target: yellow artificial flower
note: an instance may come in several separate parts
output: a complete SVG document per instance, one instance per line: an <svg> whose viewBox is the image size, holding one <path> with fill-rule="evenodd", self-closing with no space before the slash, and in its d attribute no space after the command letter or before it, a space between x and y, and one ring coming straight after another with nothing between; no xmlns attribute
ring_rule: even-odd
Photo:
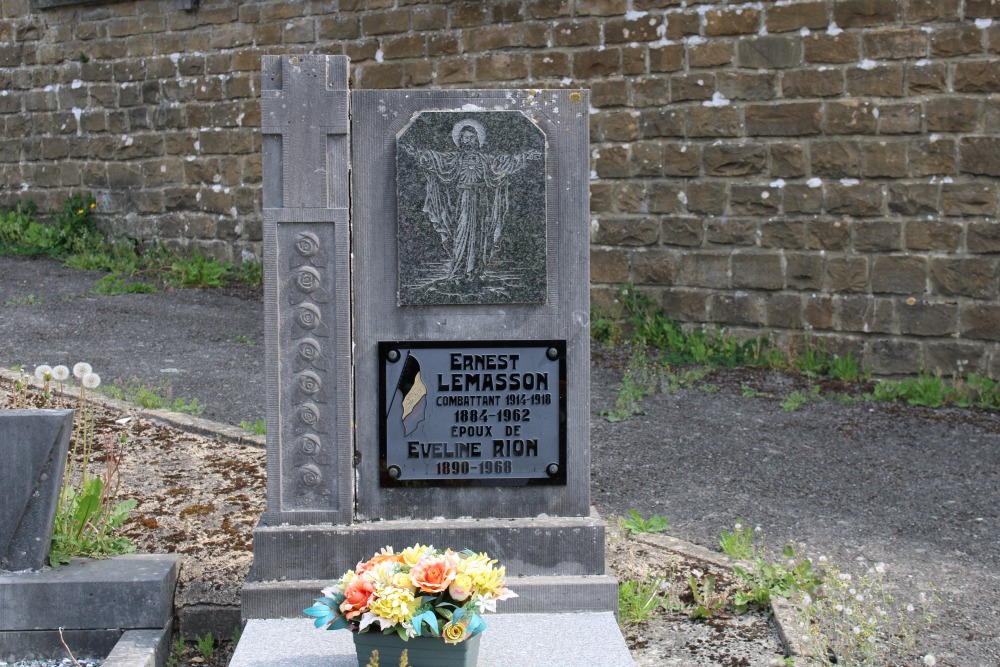
<svg viewBox="0 0 1000 667"><path fill-rule="evenodd" d="M446 643L455 644L462 642L467 638L468 622L463 620L456 622L449 622L444 625L442 629L441 635Z"/></svg>
<svg viewBox="0 0 1000 667"><path fill-rule="evenodd" d="M424 546L418 543L411 547L405 548L400 554L404 564L411 567L415 565L418 561L426 552L430 550L430 547Z"/></svg>
<svg viewBox="0 0 1000 667"><path fill-rule="evenodd" d="M473 589L476 594L492 597L499 596L505 584L505 566L498 568L491 568L485 572L478 572L470 575L472 580Z"/></svg>
<svg viewBox="0 0 1000 667"><path fill-rule="evenodd" d="M397 588L391 587L379 587L376 592L376 598L370 606L370 611L376 616L390 621L395 624L411 620L418 606L419 602L409 590Z"/></svg>

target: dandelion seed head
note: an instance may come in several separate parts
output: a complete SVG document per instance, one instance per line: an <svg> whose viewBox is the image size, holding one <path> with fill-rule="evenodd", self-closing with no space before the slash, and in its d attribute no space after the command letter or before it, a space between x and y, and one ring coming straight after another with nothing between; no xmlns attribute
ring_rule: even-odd
<svg viewBox="0 0 1000 667"><path fill-rule="evenodd" d="M52 375L55 380L62 382L69 378L70 374L69 369L64 365L58 365L52 368Z"/></svg>
<svg viewBox="0 0 1000 667"><path fill-rule="evenodd" d="M73 375L77 378L81 379L88 374L92 372L92 368L90 364L86 362L79 362L74 365L73 370Z"/></svg>
<svg viewBox="0 0 1000 667"><path fill-rule="evenodd" d="M52 367L46 364L42 364L37 366L34 370L34 376L39 380L44 381L52 377Z"/></svg>
<svg viewBox="0 0 1000 667"><path fill-rule="evenodd" d="M100 386L101 380L100 376L96 373L90 372L83 376L82 381L84 387L88 389L95 389Z"/></svg>
<svg viewBox="0 0 1000 667"><path fill-rule="evenodd" d="M924 664L929 667L934 667L937 663L936 657L932 654L926 654L923 659Z"/></svg>

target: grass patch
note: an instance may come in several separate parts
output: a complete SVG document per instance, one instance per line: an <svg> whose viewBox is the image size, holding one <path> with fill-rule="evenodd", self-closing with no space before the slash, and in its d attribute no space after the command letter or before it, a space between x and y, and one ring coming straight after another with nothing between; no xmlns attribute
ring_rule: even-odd
<svg viewBox="0 0 1000 667"><path fill-rule="evenodd" d="M157 385L143 381L137 376L125 379L118 377L111 383L102 386L101 391L107 395L118 400L135 403L147 409L163 409L196 416L204 412L204 405L197 399L188 399L173 396L173 391L169 384L164 383Z"/></svg>
<svg viewBox="0 0 1000 667"><path fill-rule="evenodd" d="M92 292L106 296L154 291L165 287L208 288L237 283L261 285L263 272L259 262L246 262L237 267L203 255L199 249L187 254L156 243L148 247L135 240L116 240L107 238L97 229L95 216L96 204L93 196L76 194L67 198L61 210L49 213L46 222L42 222L33 202L23 201L8 209L0 211L0 254L33 257L47 257L59 260L68 268L106 272L111 275L100 280Z"/></svg>

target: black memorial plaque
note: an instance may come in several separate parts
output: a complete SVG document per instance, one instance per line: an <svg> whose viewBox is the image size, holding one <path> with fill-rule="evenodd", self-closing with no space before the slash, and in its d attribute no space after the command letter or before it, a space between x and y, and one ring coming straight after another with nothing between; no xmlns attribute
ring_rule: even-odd
<svg viewBox="0 0 1000 667"><path fill-rule="evenodd" d="M525 341L463 342L380 342L380 482L382 487L564 485L566 481L566 386L565 341Z"/></svg>

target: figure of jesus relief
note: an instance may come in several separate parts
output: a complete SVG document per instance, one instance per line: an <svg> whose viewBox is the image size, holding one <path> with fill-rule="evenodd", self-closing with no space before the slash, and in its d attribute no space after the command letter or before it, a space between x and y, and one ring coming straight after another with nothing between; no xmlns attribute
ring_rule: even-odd
<svg viewBox="0 0 1000 667"><path fill-rule="evenodd" d="M483 122L499 119L462 116L451 125L446 148L440 147L441 121L452 122L439 113L430 114L437 123L438 144L433 147L421 140L431 133L403 133L397 144L398 151L412 160L398 170L401 217L418 217L400 223L400 303L424 304L443 303L490 303L544 301L544 278L545 206L544 197L544 136L532 125L538 136L533 138L529 128L527 145L507 145L499 151ZM440 246L436 253L416 242L412 236L425 235L431 228ZM506 121L531 122L518 112L491 112L503 114ZM541 244L541 268L537 264ZM513 136L523 137L525 130ZM519 257L518 248L526 249Z"/></svg>

